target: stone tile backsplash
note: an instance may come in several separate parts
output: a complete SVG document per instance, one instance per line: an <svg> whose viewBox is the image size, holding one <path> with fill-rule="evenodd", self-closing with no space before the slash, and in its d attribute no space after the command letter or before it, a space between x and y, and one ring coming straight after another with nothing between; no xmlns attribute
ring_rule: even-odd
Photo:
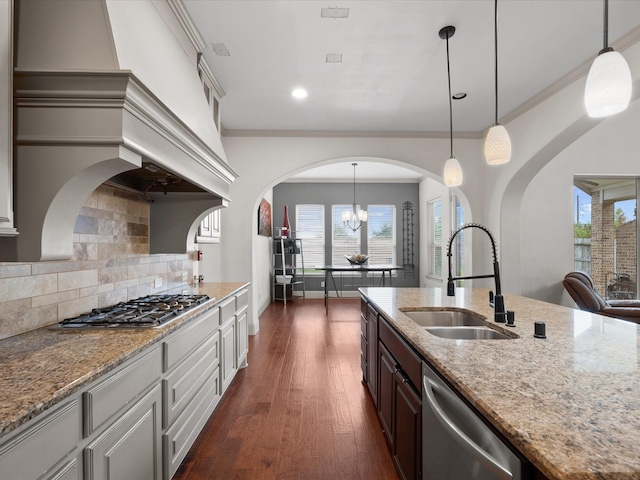
<svg viewBox="0 0 640 480"><path fill-rule="evenodd" d="M92 193L78 215L74 231L74 257L69 261L26 263L0 262L0 339L55 323L91 310L153 293L161 293L188 284L194 272L190 254L149 255L149 204L142 196L108 185L102 185ZM162 287L154 288L156 278L162 278Z"/></svg>

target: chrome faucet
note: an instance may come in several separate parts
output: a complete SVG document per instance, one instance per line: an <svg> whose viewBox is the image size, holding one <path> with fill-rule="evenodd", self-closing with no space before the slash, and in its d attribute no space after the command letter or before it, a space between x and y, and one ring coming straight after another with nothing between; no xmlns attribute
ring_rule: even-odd
<svg viewBox="0 0 640 480"><path fill-rule="evenodd" d="M505 311L504 300L501 290L499 267L495 241L491 232L484 225L473 223L469 223L463 225L451 234L449 239L447 251L448 263L448 271L447 296L455 296L455 285L453 281L467 279L495 278L495 295L490 291L490 303L494 309L494 321L500 323L507 323L507 315ZM490 275L483 275L452 277L452 263L451 259L452 255L451 250L454 238L463 230L470 228L477 228L485 232L488 236L491 242L493 261L494 274Z"/></svg>

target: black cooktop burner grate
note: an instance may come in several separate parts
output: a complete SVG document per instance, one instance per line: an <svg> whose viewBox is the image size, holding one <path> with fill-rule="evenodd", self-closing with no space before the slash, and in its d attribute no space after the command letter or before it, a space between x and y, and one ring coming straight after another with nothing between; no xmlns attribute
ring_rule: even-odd
<svg viewBox="0 0 640 480"><path fill-rule="evenodd" d="M210 299L208 295L170 294L162 295L153 295L142 297L108 307L94 309L90 312L71 318L66 319L59 323L59 327L155 327L163 325L188 310Z"/></svg>

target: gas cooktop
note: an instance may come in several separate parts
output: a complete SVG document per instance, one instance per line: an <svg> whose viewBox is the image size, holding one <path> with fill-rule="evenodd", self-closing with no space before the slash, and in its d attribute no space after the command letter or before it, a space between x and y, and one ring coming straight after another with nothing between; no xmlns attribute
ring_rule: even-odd
<svg viewBox="0 0 640 480"><path fill-rule="evenodd" d="M166 326L176 320L190 309L207 301L211 298L206 295L178 294L165 294L161 295L151 295L124 302L108 307L94 309L90 312L71 318L65 319L53 328L157 328Z"/></svg>

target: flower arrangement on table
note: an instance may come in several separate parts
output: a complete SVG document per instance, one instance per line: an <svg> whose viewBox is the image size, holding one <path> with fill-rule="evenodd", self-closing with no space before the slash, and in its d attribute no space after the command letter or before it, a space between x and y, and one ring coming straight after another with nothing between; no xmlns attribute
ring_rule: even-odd
<svg viewBox="0 0 640 480"><path fill-rule="evenodd" d="M356 254L349 256L345 255L345 257L349 262L352 265L362 265L366 263L369 257L369 256L365 254L359 253L360 254Z"/></svg>

